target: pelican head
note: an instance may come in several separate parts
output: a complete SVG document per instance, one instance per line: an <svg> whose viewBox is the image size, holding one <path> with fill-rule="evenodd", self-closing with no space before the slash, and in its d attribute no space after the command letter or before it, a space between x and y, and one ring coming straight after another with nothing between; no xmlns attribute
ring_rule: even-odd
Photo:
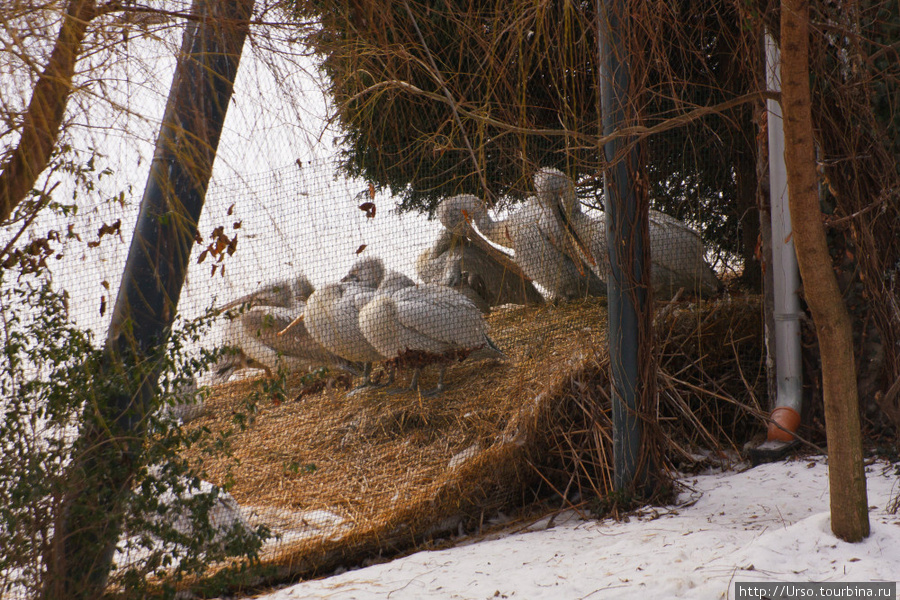
<svg viewBox="0 0 900 600"><path fill-rule="evenodd" d="M228 303L222 307L225 310L245 304L249 307L252 306L273 306L286 308L290 307L293 301L294 295L293 285L287 281L280 281L280 282L268 284L256 291L248 295Z"/></svg>
<svg viewBox="0 0 900 600"><path fill-rule="evenodd" d="M315 290L315 288L306 276L301 274L292 282L291 290L294 301L301 301L305 302L312 294Z"/></svg>
<svg viewBox="0 0 900 600"><path fill-rule="evenodd" d="M465 194L450 197L443 200L437 210L438 218L445 228L458 235L464 235L470 230L472 220L478 226L487 216L486 208L483 202L474 195Z"/></svg>
<svg viewBox="0 0 900 600"><path fill-rule="evenodd" d="M575 192L574 184L570 178L556 168L544 167L536 172L533 179L535 190L540 201L547 207L552 207L553 203L557 203L567 216L571 216L574 212L580 210Z"/></svg>
<svg viewBox="0 0 900 600"><path fill-rule="evenodd" d="M389 295L400 289L415 286L415 282L405 275L397 271L392 270L388 270L382 280L378 287L378 293L381 295Z"/></svg>
<svg viewBox="0 0 900 600"><path fill-rule="evenodd" d="M380 258L374 257L360 258L340 281L346 283L355 283L362 286L372 288L377 288L383 279L385 271L383 263Z"/></svg>
<svg viewBox="0 0 900 600"><path fill-rule="evenodd" d="M585 230L585 220L576 196L574 184L568 176L555 168L543 167L534 174L534 185L538 200L544 208L556 214L561 220L567 235L564 252L577 263L583 258L591 265L597 265L590 248L590 232Z"/></svg>

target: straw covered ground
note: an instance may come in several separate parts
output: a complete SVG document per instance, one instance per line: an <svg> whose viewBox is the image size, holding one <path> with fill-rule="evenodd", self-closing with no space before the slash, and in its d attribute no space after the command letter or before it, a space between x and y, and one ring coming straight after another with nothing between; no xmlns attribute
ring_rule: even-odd
<svg viewBox="0 0 900 600"><path fill-rule="evenodd" d="M230 432L232 459L193 454L203 478L225 486L255 522L265 522L278 537L266 546L262 563L273 567L267 578L307 576L415 545L445 532L476 526L497 512L528 502L537 486L549 487L568 497L589 490L601 494L609 489L611 436L608 425L608 370L605 299L595 299L554 306L502 308L488 317L491 336L509 360L456 363L447 372L445 393L435 398L408 392L396 396L379 389L349 394L344 381L312 393L302 393L300 377L289 377L283 396L260 392L261 380L238 381L213 388L204 416L191 425ZM661 356L677 374L660 377L661 399L669 404L664 423L667 434L679 438L675 453L689 453L697 403L719 403L725 408L705 410L705 416L747 411L739 406L758 394L761 343L759 302L752 300L670 304L659 313ZM732 429L703 424L710 434L699 441L728 447ZM246 411L248 397L259 397L245 429L235 428L235 415ZM695 327L714 323L722 323L714 336L699 335ZM710 381L717 387L704 398L690 389ZM433 386L437 373L426 369L421 385ZM733 374L752 370L755 383L748 386L746 377ZM398 387L409 383L407 374L399 376Z"/></svg>

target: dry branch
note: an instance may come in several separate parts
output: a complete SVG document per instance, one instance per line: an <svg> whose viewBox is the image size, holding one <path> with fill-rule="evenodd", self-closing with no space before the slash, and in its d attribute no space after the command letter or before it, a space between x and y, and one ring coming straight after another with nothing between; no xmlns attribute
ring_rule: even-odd
<svg viewBox="0 0 900 600"><path fill-rule="evenodd" d="M36 85L22 125L21 137L18 146L12 151L0 170L0 222L7 221L16 207L33 188L38 177L47 167L52 151L56 146L67 103L72 90L72 84L75 68L90 21L99 14L95 0L69 0L57 39L48 61Z"/></svg>

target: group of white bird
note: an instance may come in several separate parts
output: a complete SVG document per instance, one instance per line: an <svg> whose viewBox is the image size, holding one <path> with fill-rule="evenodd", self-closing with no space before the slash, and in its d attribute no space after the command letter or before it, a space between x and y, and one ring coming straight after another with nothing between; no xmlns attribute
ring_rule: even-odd
<svg viewBox="0 0 900 600"><path fill-rule="evenodd" d="M541 286L551 300L568 300L580 297L605 295L611 270L604 212L594 210L591 216L583 211L572 180L555 168L541 168L534 176L534 195L504 219L493 219L483 202L473 195L460 195L445 199L438 208L439 219L447 229L483 247L501 246L514 251L515 261L527 278ZM720 284L713 270L704 258L705 249L698 233L681 221L658 211L649 210L649 227L651 266L650 285L656 298L670 299L681 289L696 295L709 296L718 292Z"/></svg>
<svg viewBox="0 0 900 600"><path fill-rule="evenodd" d="M214 367L216 381L226 381L235 370L252 367L270 371L278 366L293 370L327 366L363 375L362 386L370 385L372 363L385 363L392 383L396 367L414 368L410 389L417 389L421 367L434 363L442 365L437 385L429 394L442 391L445 366L454 359L504 357L488 336L484 316L493 307L509 304L524 305L605 295L610 269L604 212L591 216L582 211L572 180L556 169L542 168L534 175L534 195L503 219L492 218L484 202L472 195L453 196L441 202L436 214L444 227L433 244L419 256L416 267L419 285L402 273L386 269L379 258L360 258L340 281L315 289L305 276L265 287L222 308L244 310L226 325L225 344L235 349ZM651 286L656 297L670 298L682 289L701 295L716 294L720 283L704 257L704 247L697 232L678 220L656 211L650 211Z"/></svg>
<svg viewBox="0 0 900 600"><path fill-rule="evenodd" d="M245 309L227 324L226 345L235 349L216 364L214 376L225 381L233 371L246 367L262 368L270 372L273 367L299 368L334 367L364 376L360 387L373 385L370 378L373 363L383 363L389 373L388 385L393 382L395 369L406 367L414 369L409 389L418 390L419 373L424 366L436 363L441 366L437 385L422 395L432 395L444 390L444 374L448 363L474 355L479 358L500 358L505 357L488 336L483 314L465 294L441 284L418 284L401 273L385 268L380 258L371 257L358 260L341 280L314 290L303 275L292 283L268 286L227 306L244 305Z"/></svg>

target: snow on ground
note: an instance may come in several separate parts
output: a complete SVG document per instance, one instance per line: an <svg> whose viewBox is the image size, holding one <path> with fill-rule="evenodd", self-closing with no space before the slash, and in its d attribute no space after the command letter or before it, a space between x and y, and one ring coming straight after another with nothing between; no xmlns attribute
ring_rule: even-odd
<svg viewBox="0 0 900 600"><path fill-rule="evenodd" d="M897 581L900 577L900 515L889 514L886 507L900 492L897 467L878 461L866 469L872 534L862 543L850 544L838 540L830 531L827 467L822 457L759 466L745 471L688 476L681 480L687 487L674 507L658 508L626 522L584 520L573 512L538 522L524 529L438 551L424 551L390 562L288 587L261 597L265 600L312 599L487 599L494 598L547 599L672 598L699 599L734 598L734 581L843 582Z"/></svg>

